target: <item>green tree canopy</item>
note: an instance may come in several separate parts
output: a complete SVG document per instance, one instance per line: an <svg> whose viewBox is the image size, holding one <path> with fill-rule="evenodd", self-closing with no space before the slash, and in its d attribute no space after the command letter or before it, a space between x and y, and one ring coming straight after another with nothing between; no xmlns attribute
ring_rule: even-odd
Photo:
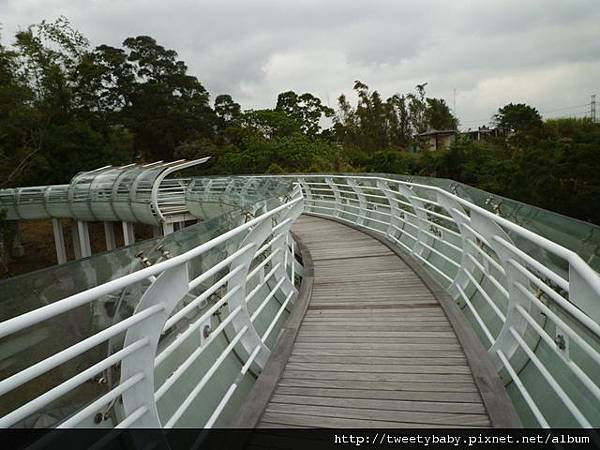
<svg viewBox="0 0 600 450"><path fill-rule="evenodd" d="M316 136L321 131L321 125L320 123L322 118L331 118L334 114L334 110L322 104L321 100L309 93L298 95L292 91L288 91L279 94L277 100L275 111L282 111L298 123L302 132L309 136Z"/></svg>
<svg viewBox="0 0 600 450"><path fill-rule="evenodd" d="M430 98L426 98L427 108L425 113L428 126L433 129L442 130L453 130L457 129L458 121L453 115L446 103L444 99Z"/></svg>
<svg viewBox="0 0 600 450"><path fill-rule="evenodd" d="M509 131L518 132L530 132L541 128L542 124L542 118L536 108L522 103L515 104L509 103L503 107L499 108L497 113L494 117L494 120L497 126Z"/></svg>

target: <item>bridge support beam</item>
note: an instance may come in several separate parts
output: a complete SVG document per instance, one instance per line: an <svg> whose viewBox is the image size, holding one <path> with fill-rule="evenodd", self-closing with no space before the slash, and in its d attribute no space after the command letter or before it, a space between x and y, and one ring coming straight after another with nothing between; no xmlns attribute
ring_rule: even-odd
<svg viewBox="0 0 600 450"><path fill-rule="evenodd" d="M115 232L113 222L105 221L103 225L104 225L104 229L106 242L106 246L107 250L114 250L116 247L116 243Z"/></svg>
<svg viewBox="0 0 600 450"><path fill-rule="evenodd" d="M19 224L19 221L15 221L15 231L14 238L12 246L12 256L15 257L20 257L24 255L24 249L22 243L21 236L21 232Z"/></svg>
<svg viewBox="0 0 600 450"><path fill-rule="evenodd" d="M123 221L122 224L124 241L124 245L127 246L132 244L136 242L135 241L134 224L131 222L127 222Z"/></svg>
<svg viewBox="0 0 600 450"><path fill-rule="evenodd" d="M83 258L91 256L91 246L90 242L88 222L78 220L76 223L78 238L78 243L80 251L80 257Z"/></svg>
<svg viewBox="0 0 600 450"><path fill-rule="evenodd" d="M163 235L166 236L174 232L174 223L163 223L162 227Z"/></svg>
<svg viewBox="0 0 600 450"><path fill-rule="evenodd" d="M60 219L54 218L52 220L53 230L56 252L57 262L59 265L67 262L67 257L65 245L64 234L62 223Z"/></svg>

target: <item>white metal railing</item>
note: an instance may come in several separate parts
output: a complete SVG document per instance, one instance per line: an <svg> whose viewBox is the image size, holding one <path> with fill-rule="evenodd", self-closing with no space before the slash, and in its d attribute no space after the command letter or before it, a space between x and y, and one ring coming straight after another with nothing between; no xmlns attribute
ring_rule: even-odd
<svg viewBox="0 0 600 450"><path fill-rule="evenodd" d="M486 346L525 424L535 426L565 426L598 427L600 422L600 276L574 252L439 187L380 177L335 175L293 176L303 188L305 199L305 211L319 216L336 218L383 235L422 264L459 304Z"/></svg>
<svg viewBox="0 0 600 450"><path fill-rule="evenodd" d="M23 386L109 340L121 342L113 351L76 375L25 401L0 419L0 426L12 426L51 404L100 373L116 370L120 381L64 418L59 427L90 426L101 411L100 420L110 419L115 426L209 426L217 425L238 394L248 388L248 376L257 374L264 365L277 330L295 298L302 269L288 230L301 211L333 218L379 233L420 262L457 302L487 348L526 426L600 426L600 277L576 253L440 187L376 176L320 175L288 175L268 178L292 181L296 187L291 197L281 197L283 204L267 212L263 203L247 210L250 221L183 254L1 323L0 340L19 335L74 308L94 304L102 297L141 285L142 296L132 315L0 381L0 399ZM282 184L259 184L260 177L192 179L189 201L201 204L206 195L217 200L235 197L237 206L245 204L247 199L278 191ZM233 376L218 388L213 384L223 376L222 370ZM208 326L215 326L209 335L199 338Z"/></svg>
<svg viewBox="0 0 600 450"><path fill-rule="evenodd" d="M59 427L91 426L106 421L116 427L164 427L187 426L193 418L195 427L210 427L217 423L240 388L248 390L250 372L253 380L264 366L276 339L275 331L281 324L295 300L303 267L297 259L290 228L303 209L303 195L298 186L269 211L264 208L245 223L182 254L39 308L0 323L0 343L10 343L11 338L27 337L28 331L81 307L94 308L103 297L141 287L142 295L131 315L0 380L0 395L5 413L0 419L0 428L17 426L40 411L67 397L83 385L110 371L118 373L118 380L91 399L88 395L77 410L71 411L55 425ZM89 354L109 341L118 343L103 357L90 359L93 363L73 376L52 384L41 393L29 397L25 386L48 377L52 370ZM222 369L226 367L231 379L226 383ZM11 404L6 400L12 393Z"/></svg>

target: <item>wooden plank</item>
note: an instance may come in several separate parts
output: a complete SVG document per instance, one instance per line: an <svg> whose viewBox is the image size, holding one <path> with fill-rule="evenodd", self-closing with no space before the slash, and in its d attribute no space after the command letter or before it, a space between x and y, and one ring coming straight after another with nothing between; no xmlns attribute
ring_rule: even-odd
<svg viewBox="0 0 600 450"><path fill-rule="evenodd" d="M293 378L282 377L279 382L279 386L302 387L327 388L343 388L373 390L411 391L420 392L478 392L477 388L473 382L461 383L433 382L395 381L373 381L351 380L307 379Z"/></svg>
<svg viewBox="0 0 600 450"><path fill-rule="evenodd" d="M317 329L319 330L308 329L302 325L298 336L311 337L358 337L362 338L373 337L381 337L389 339L394 339L396 338L404 342L404 338L419 338L420 340L424 340L424 338L440 338L444 339L453 338L448 341L454 341L455 337L454 333L446 331L381 331L347 330Z"/></svg>
<svg viewBox="0 0 600 450"><path fill-rule="evenodd" d="M340 302L338 303L317 303L311 304L311 309L348 309L365 310L370 309L372 304L361 302ZM408 303L400 305L396 301L390 301L388 302L381 302L375 303L379 309L384 308L396 309L400 306L404 308L415 308L419 309L425 307L437 308L439 306L435 303Z"/></svg>
<svg viewBox="0 0 600 450"><path fill-rule="evenodd" d="M312 331L328 330L335 331L353 331L358 333L365 332L375 329L385 332L404 331L419 331L425 329L432 331L439 331L441 332L452 331L452 327L448 324L432 322L402 323L390 324L387 322L381 322L369 321L364 323L358 322L353 323L343 322L327 322L318 324L308 323L305 322L302 327L302 330L307 332Z"/></svg>
<svg viewBox="0 0 600 450"><path fill-rule="evenodd" d="M377 355L378 350L393 350L401 346L397 343L391 342L365 343L365 342L350 343L344 342L296 342L295 348L307 348L316 349L320 348L325 349L331 348L342 349L366 349L371 350L372 354ZM401 345L403 350L409 349L414 350L461 350L461 348L458 344L442 343L436 343L420 342L418 343L404 343Z"/></svg>
<svg viewBox="0 0 600 450"><path fill-rule="evenodd" d="M346 418L350 418L368 420L375 420L391 422L412 423L444 425L448 426L459 425L479 426L482 427L489 426L489 420L487 415L473 414L458 414L446 413L406 411L393 411L372 409L336 407L326 406L298 405L277 403L270 403L264 412L292 414L312 414L325 417Z"/></svg>
<svg viewBox="0 0 600 450"><path fill-rule="evenodd" d="M304 379L336 380L345 381L375 381L379 382L392 381L398 381L407 382L411 381L418 382L423 382L468 383L473 382L471 375L457 374L434 374L430 373L426 374L418 373L419 374L409 373L383 373L361 372L320 371L318 372L312 371L294 370L286 368L283 373L283 377L287 378Z"/></svg>
<svg viewBox="0 0 600 450"><path fill-rule="evenodd" d="M402 400L443 402L466 403L474 403L481 404L481 398L478 392L455 392L423 391L390 390L366 389L302 387L284 386L279 386L276 394L323 397L335 397L345 399L358 399L363 398L377 400Z"/></svg>
<svg viewBox="0 0 600 450"><path fill-rule="evenodd" d="M390 344L398 346L402 345L402 346L410 344L423 345L423 341L427 341L427 345L432 346L438 344L444 345L448 343L457 342L455 337L450 338L446 337L425 337L412 337L392 338L383 336L377 337L345 336L306 336L302 335L297 338L297 343L333 343L347 343L351 344L355 343L360 344L368 343L377 344Z"/></svg>
<svg viewBox="0 0 600 450"><path fill-rule="evenodd" d="M387 317L378 317L368 314L346 317L315 317L305 318L303 325L308 326L367 326L371 325L394 326L419 326L424 327L429 325L434 326L451 326L445 318L436 316L416 317L391 316Z"/></svg>
<svg viewBox="0 0 600 450"><path fill-rule="evenodd" d="M458 348L455 350L444 350L440 351L433 349L398 349L400 350L379 349L375 352L369 348L365 349L343 348L299 348L296 346L291 355L305 355L310 356L315 355L345 357L345 356L366 357L393 358L412 358L427 357L436 358L439 360L447 359L452 361L458 358L464 359L464 353Z"/></svg>
<svg viewBox="0 0 600 450"><path fill-rule="evenodd" d="M460 356L453 358L399 357L356 356L354 355L346 356L314 354L310 355L302 354L297 354L293 352L288 360L289 363L315 363L338 364L367 365L371 366L376 365L418 365L429 366L433 365L466 366L466 359Z"/></svg>
<svg viewBox="0 0 600 450"><path fill-rule="evenodd" d="M330 417L326 417L314 415L275 413L267 411L262 418L259 427L269 428L273 425L296 426L301 426L313 428L388 428L392 427L399 428L448 428L444 425L428 424L420 424L408 422L394 422L392 423L385 421ZM456 424L455 428L476 428Z"/></svg>
<svg viewBox="0 0 600 450"><path fill-rule="evenodd" d="M378 364L374 365L364 364L323 363L309 363L288 361L286 368L291 371L301 370L302 371L327 372L358 372L362 373L366 372L373 373L391 373L432 374L470 374L470 368L465 365L461 366L445 365L422 365L410 364L406 365L396 364Z"/></svg>
<svg viewBox="0 0 600 450"><path fill-rule="evenodd" d="M374 307L364 311L357 311L353 309L330 311L324 310L308 309L306 315L306 319L319 318L345 318L370 317L377 318L381 317L397 318L422 318L429 317L444 318L447 320L443 310L437 305L435 306L409 309L403 308L382 308Z"/></svg>
<svg viewBox="0 0 600 450"><path fill-rule="evenodd" d="M450 413L459 413L485 415L486 411L484 407L481 403L461 403L434 401L402 400L386 399L354 398L350 397L344 398L335 397L291 395L276 393L271 399L271 403L294 404L298 405L327 406L349 408L356 408L377 410L427 412Z"/></svg>

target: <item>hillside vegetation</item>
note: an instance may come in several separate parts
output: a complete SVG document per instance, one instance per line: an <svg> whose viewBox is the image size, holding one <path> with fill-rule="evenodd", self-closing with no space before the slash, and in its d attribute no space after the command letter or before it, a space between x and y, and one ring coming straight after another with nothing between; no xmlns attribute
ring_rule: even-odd
<svg viewBox="0 0 600 450"><path fill-rule="evenodd" d="M73 28L64 17L54 22L38 24L18 33L10 45L0 45L0 184L0 188L68 182L75 173L110 164L214 156L200 174L235 174L301 172L388 172L449 178L600 225L600 126L585 119L563 119L543 121L535 108L520 104L505 105L493 119L506 133L497 138L476 142L460 138L448 150L421 151L415 135L428 129L455 129L458 123L443 99L426 97L425 85L416 86L415 91L384 98L359 80L355 82L356 105L341 95L335 111L311 93L282 92L275 100L273 109L245 110L227 93L211 98L199 79L191 75L174 50L166 49L149 36L128 37L119 48L103 45L93 48L82 34Z"/></svg>

